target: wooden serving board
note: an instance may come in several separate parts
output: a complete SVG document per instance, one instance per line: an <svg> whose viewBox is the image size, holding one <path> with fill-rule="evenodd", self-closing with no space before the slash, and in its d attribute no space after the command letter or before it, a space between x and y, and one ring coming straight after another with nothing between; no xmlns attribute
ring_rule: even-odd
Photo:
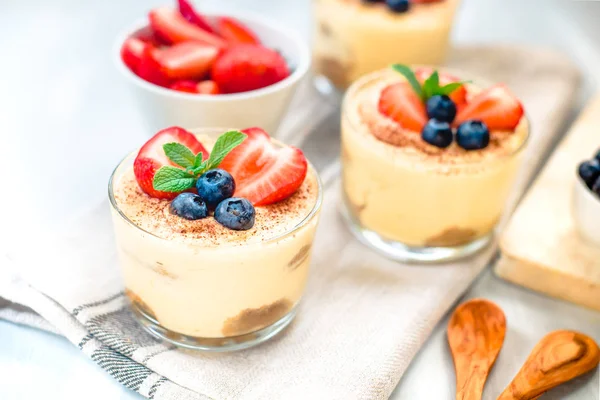
<svg viewBox="0 0 600 400"><path fill-rule="evenodd" d="M591 158L600 146L600 94L586 108L554 153L513 215L500 239L501 257L495 268L496 275L509 281L549 295L600 310L600 249L583 241L577 233L572 214L572 199L573 187L576 183L576 172L578 164L585 159Z"/></svg>

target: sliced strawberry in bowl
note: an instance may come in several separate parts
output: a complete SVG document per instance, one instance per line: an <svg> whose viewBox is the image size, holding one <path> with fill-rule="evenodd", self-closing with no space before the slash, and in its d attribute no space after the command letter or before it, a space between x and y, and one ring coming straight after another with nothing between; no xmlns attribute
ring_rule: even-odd
<svg viewBox="0 0 600 400"><path fill-rule="evenodd" d="M243 44L234 46L224 52L217 60L213 66L211 73L212 78L225 93L233 93L244 92L258 89L272 85L284 79L290 75L290 71L284 58L278 52L259 45Z"/></svg>
<svg viewBox="0 0 600 400"><path fill-rule="evenodd" d="M187 20L176 10L166 7L162 7L151 10L149 14L149 19L151 27L158 35L171 43L179 43L189 41L193 41L212 45L220 48L224 48L228 47L228 43L223 39L218 36L203 29L191 23Z"/></svg>
<svg viewBox="0 0 600 400"><path fill-rule="evenodd" d="M183 42L164 49L159 50L157 54L157 60L161 66L163 73L170 79L201 79L207 75L216 60L219 53L219 48L214 46L196 42Z"/></svg>
<svg viewBox="0 0 600 400"><path fill-rule="evenodd" d="M421 132L427 121L426 107L408 82L400 82L386 87L382 90L378 105L379 112L393 120L405 129L417 132Z"/></svg>
<svg viewBox="0 0 600 400"><path fill-rule="evenodd" d="M204 30L211 33L216 33L212 27L208 21L203 15L196 11L192 4L187 0L178 0L178 6L179 12L186 20Z"/></svg>
<svg viewBox="0 0 600 400"><path fill-rule="evenodd" d="M170 83L170 79L166 76L158 59L158 55L159 49L156 49L148 45L143 51L141 56L137 70L137 75L141 78L149 82L166 88Z"/></svg>
<svg viewBox="0 0 600 400"><path fill-rule="evenodd" d="M204 80L206 81L202 81L197 84L197 93L203 94L216 95L221 93L221 91L217 84L214 81L210 80Z"/></svg>
<svg viewBox="0 0 600 400"><path fill-rule="evenodd" d="M478 94L459 110L454 122L456 126L468 120L480 120L484 122L490 130L507 130L511 131L516 128L524 114L523 106L515 96L503 85L497 85L484 90Z"/></svg>
<svg viewBox="0 0 600 400"><path fill-rule="evenodd" d="M172 166L179 167L169 160L164 151L163 145L167 143L177 142L189 148L195 154L202 152L204 159L208 159L209 153L193 134L180 127L171 127L160 131L141 147L134 162L134 173L137 181L141 189L151 197L163 199L172 199L177 196L177 193L165 192L155 190L153 186L153 181L155 173L163 166Z"/></svg>
<svg viewBox="0 0 600 400"><path fill-rule="evenodd" d="M465 86L466 85L462 85L452 92L449 96L453 101L457 107L457 108L461 108L467 101L467 90ZM420 67L415 70L415 75L422 85L431 75L434 71L434 69L427 67ZM460 79L450 74L438 71L439 75L439 82L440 86L444 86L451 83L460 82Z"/></svg>
<svg viewBox="0 0 600 400"><path fill-rule="evenodd" d="M288 146L281 147L274 144L268 134L260 128L251 128L242 130L247 136L243 143L230 152L220 164L220 168L227 170L234 178L236 185L235 196L246 198L255 205L259 206L271 204L285 199L294 194L303 183L308 170L308 163L302 151L294 147Z"/></svg>
<svg viewBox="0 0 600 400"><path fill-rule="evenodd" d="M130 37L122 45L120 53L122 61L127 65L129 69L136 73L137 73L144 51L150 45L140 39L134 37Z"/></svg>
<svg viewBox="0 0 600 400"><path fill-rule="evenodd" d="M231 43L240 44L259 44L261 43L257 35L253 31L238 20L230 17L220 17L217 21L217 25L220 36Z"/></svg>
<svg viewBox="0 0 600 400"><path fill-rule="evenodd" d="M170 89L182 92L195 94L199 93L198 90L198 82L191 80L179 80L172 83L169 87Z"/></svg>

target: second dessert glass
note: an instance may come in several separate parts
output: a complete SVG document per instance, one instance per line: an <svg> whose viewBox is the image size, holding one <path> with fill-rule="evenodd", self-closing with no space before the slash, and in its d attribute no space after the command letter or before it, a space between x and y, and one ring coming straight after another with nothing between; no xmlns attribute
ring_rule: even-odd
<svg viewBox="0 0 600 400"><path fill-rule="evenodd" d="M316 171L309 164L309 172L316 181L318 192L310 212L295 226L281 235L257 242L214 245L162 238L143 229L126 216L115 197L116 186L125 172L131 169L136 153L126 157L113 172L109 184L109 195L119 259L127 294L138 321L153 335L182 347L201 350L229 351L247 348L267 340L283 330L294 318L297 306L303 294L308 276L312 244L319 217L322 200L322 188ZM193 133L213 137L218 136L225 129L200 129Z"/></svg>
<svg viewBox="0 0 600 400"><path fill-rule="evenodd" d="M355 115L356 111L350 104L365 89L375 84L382 76L377 72L364 77L351 86L346 94L342 109L342 177L344 212L352 230L361 241L392 259L411 262L439 262L465 257L485 247L492 240L494 229L501 217L520 165L529 133L529 123L524 116L516 130L522 133L514 151L508 154L446 162L431 162L423 157L381 141L373 136Z"/></svg>

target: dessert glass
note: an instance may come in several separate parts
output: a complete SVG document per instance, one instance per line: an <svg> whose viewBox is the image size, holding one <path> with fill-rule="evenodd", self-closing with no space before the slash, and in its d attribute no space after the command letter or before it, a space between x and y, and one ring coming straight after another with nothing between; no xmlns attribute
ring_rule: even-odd
<svg viewBox="0 0 600 400"><path fill-rule="evenodd" d="M352 85L346 94L342 108L341 134L342 160L342 178L344 214L352 230L359 240L390 258L402 261L426 263L445 261L465 257L485 247L493 237L493 232L503 212L521 161L529 133L529 123L524 116L517 129L523 138L510 154L487 158L443 163L426 161L385 142L378 140L353 118L349 104L355 95L381 77L377 72L364 77Z"/></svg>
<svg viewBox="0 0 600 400"><path fill-rule="evenodd" d="M180 346L197 350L226 351L244 349L263 342L279 333L293 320L307 281L313 239L317 225L322 201L321 183L313 167L309 165L309 174L314 174L318 189L315 204L301 222L281 235L255 243L213 245L165 239L143 229L130 220L121 210L115 197L115 186L124 172L131 168L137 151L126 157L116 168L109 181L109 195L119 260L127 295L136 319L154 336ZM226 129L201 129L193 133L216 137Z"/></svg>
<svg viewBox="0 0 600 400"><path fill-rule="evenodd" d="M418 64L439 65L444 62L448 51L450 34L456 10L459 6L460 0L443 0L439 2L424 4L413 4L407 13L396 14L388 9L384 2L371 4L366 4L360 0L315 0L313 5L315 18L313 55L316 73L326 77L336 87L343 89L364 74L383 68L393 63L399 63L409 65Z"/></svg>

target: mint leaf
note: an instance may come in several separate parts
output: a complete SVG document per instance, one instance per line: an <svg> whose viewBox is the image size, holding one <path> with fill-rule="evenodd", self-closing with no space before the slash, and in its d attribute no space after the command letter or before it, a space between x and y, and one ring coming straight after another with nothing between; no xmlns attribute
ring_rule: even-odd
<svg viewBox="0 0 600 400"><path fill-rule="evenodd" d="M438 94L439 88L439 73L435 70L430 76L430 77L426 79L423 85L423 100L426 101L431 97L436 94Z"/></svg>
<svg viewBox="0 0 600 400"><path fill-rule="evenodd" d="M206 169L213 169L218 167L227 154L240 144L245 140L247 136L243 133L239 131L228 131L220 136L217 140L211 152Z"/></svg>
<svg viewBox="0 0 600 400"><path fill-rule="evenodd" d="M163 145L163 148L167 157L174 163L184 168L188 168L193 167L196 159L196 157L192 152L192 151L185 146L179 143L174 142L172 143L167 143Z"/></svg>
<svg viewBox="0 0 600 400"><path fill-rule="evenodd" d="M450 94L462 86L463 84L468 83L468 81L464 81L462 82L455 82L451 83L439 88L437 93L436 94L444 95L448 95Z"/></svg>
<svg viewBox="0 0 600 400"><path fill-rule="evenodd" d="M156 173L153 179L153 189L166 192L182 192L193 187L197 178L193 175L181 169L170 166L162 166Z"/></svg>
<svg viewBox="0 0 600 400"><path fill-rule="evenodd" d="M392 69L401 74L405 77L419 97L423 99L423 91L421 85L411 68L405 65L399 64L392 65Z"/></svg>
<svg viewBox="0 0 600 400"><path fill-rule="evenodd" d="M193 168L191 172L196 176L206 171L208 163L208 160L206 160L202 162L197 167Z"/></svg>
<svg viewBox="0 0 600 400"><path fill-rule="evenodd" d="M202 165L203 159L203 153L201 152L197 154L194 161L193 166L194 169L200 167L198 166Z"/></svg>

